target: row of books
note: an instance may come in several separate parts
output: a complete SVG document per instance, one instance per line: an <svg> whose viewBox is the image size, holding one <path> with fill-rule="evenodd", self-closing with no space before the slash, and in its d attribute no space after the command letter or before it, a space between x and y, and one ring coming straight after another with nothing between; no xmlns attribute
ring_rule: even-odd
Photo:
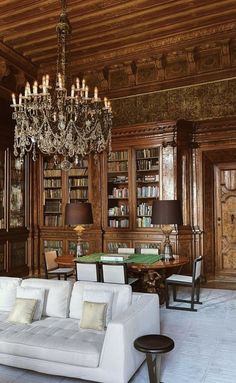
<svg viewBox="0 0 236 383"><path fill-rule="evenodd" d="M44 177L61 177L61 170L57 170L53 169L55 170L44 170Z"/></svg>
<svg viewBox="0 0 236 383"><path fill-rule="evenodd" d="M62 198L62 190L60 189L46 189L44 192L45 198L47 199Z"/></svg>
<svg viewBox="0 0 236 383"><path fill-rule="evenodd" d="M109 252L114 253L112 252L116 253L118 252L118 248L124 248L128 247L127 244L127 243L114 242L110 242L109 244L108 242L108 248Z"/></svg>
<svg viewBox="0 0 236 383"><path fill-rule="evenodd" d="M109 227L118 228L125 228L129 227L129 220L127 219L123 219L119 220L115 219L110 219L108 222Z"/></svg>
<svg viewBox="0 0 236 383"><path fill-rule="evenodd" d="M81 168L71 169L69 172L69 177L84 176L88 175L88 169L87 167L85 168Z"/></svg>
<svg viewBox="0 0 236 383"><path fill-rule="evenodd" d="M110 197L108 198L128 198L128 188L124 187L126 188L113 188L112 190L112 194L108 196Z"/></svg>
<svg viewBox="0 0 236 383"><path fill-rule="evenodd" d="M109 162L108 165L108 172L113 172L124 171L128 171L128 162L126 161L122 161L124 162Z"/></svg>
<svg viewBox="0 0 236 383"><path fill-rule="evenodd" d="M137 150L136 153L136 157L137 159L141 158L154 157L159 157L159 148L150 148L148 149Z"/></svg>
<svg viewBox="0 0 236 383"><path fill-rule="evenodd" d="M137 215L140 216L151 216L152 214L152 205L150 205L146 203L142 203L137 206Z"/></svg>
<svg viewBox="0 0 236 383"><path fill-rule="evenodd" d="M137 227L152 227L153 225L151 223L151 217L139 217L139 219L138 217L136 221L137 223Z"/></svg>
<svg viewBox="0 0 236 383"><path fill-rule="evenodd" d="M155 159L156 160L138 160L137 163L137 170L158 170L159 168L159 161Z"/></svg>
<svg viewBox="0 0 236 383"><path fill-rule="evenodd" d="M61 179L59 178L60 179L56 178L55 179L53 178L45 178L44 181L44 188L56 187L54 188L59 187L57 188L61 187Z"/></svg>
<svg viewBox="0 0 236 383"><path fill-rule="evenodd" d="M151 185L147 186L137 187L137 198L155 198L159 197L159 187L155 186L149 186Z"/></svg>
<svg viewBox="0 0 236 383"><path fill-rule="evenodd" d="M128 215L129 213L129 207L126 205L122 204L122 205L109 208L108 213L109 216L121 216Z"/></svg>
<svg viewBox="0 0 236 383"><path fill-rule="evenodd" d="M58 226L62 226L63 220L62 221L62 216L58 216L54 215L56 216L45 216L44 219L44 225L47 226L57 227Z"/></svg>
<svg viewBox="0 0 236 383"><path fill-rule="evenodd" d="M144 183L153 182L158 182L159 180L159 174L147 174L149 175L144 175L140 176L140 174L137 179L137 182L146 182Z"/></svg>
<svg viewBox="0 0 236 383"><path fill-rule="evenodd" d="M126 151L118 151L116 152L111 152L109 159L109 161L120 160L127 160L128 158L128 152Z"/></svg>
<svg viewBox="0 0 236 383"><path fill-rule="evenodd" d="M88 190L86 189L74 189L76 190L72 189L74 190L70 190L70 198L73 199L87 199L88 197Z"/></svg>
<svg viewBox="0 0 236 383"><path fill-rule="evenodd" d="M108 182L111 183L128 183L128 177L125 175L120 175L113 177L109 177Z"/></svg>
<svg viewBox="0 0 236 383"><path fill-rule="evenodd" d="M84 186L88 186L88 178L70 178L69 181L69 187Z"/></svg>
<svg viewBox="0 0 236 383"><path fill-rule="evenodd" d="M61 213L61 201L55 200L47 200L45 201L44 212L47 213L53 212L56 213Z"/></svg>
<svg viewBox="0 0 236 383"><path fill-rule="evenodd" d="M54 240L44 240L44 248L47 248L47 250L59 250L57 249L62 248L62 241Z"/></svg>

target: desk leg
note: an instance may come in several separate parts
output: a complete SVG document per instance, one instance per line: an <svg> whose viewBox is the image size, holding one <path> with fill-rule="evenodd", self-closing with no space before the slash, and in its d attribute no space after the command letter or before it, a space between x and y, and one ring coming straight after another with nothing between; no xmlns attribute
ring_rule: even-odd
<svg viewBox="0 0 236 383"><path fill-rule="evenodd" d="M160 304L163 304L165 301L165 285L164 281L165 279L165 275L164 270L159 272L152 270L148 270L146 274L146 279L144 284L145 288L144 288L146 292L151 293L157 293L159 296Z"/></svg>
<svg viewBox="0 0 236 383"><path fill-rule="evenodd" d="M150 383L161 383L160 380L160 373L161 359L161 355L154 355L150 353L146 353L147 366L148 366L149 379Z"/></svg>

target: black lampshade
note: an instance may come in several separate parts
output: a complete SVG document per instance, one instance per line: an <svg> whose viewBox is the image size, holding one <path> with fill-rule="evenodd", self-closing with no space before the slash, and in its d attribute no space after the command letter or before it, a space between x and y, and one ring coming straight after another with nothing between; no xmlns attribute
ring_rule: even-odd
<svg viewBox="0 0 236 383"><path fill-rule="evenodd" d="M182 218L182 212L180 202L177 200L156 200L153 202L152 211L152 216L151 223L159 225L158 224L162 225L167 224L181 224L183 223Z"/></svg>
<svg viewBox="0 0 236 383"><path fill-rule="evenodd" d="M70 203L66 204L65 211L65 224L73 226L76 225L92 224L93 223L93 219L91 203L85 202L87 203Z"/></svg>

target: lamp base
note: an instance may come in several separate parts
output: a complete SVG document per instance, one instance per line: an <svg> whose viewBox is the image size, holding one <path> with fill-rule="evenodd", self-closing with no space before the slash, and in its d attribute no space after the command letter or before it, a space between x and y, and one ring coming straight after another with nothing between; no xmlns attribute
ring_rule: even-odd
<svg viewBox="0 0 236 383"><path fill-rule="evenodd" d="M84 255L83 246L83 244L82 243L78 241L77 243L76 256L79 257Z"/></svg>
<svg viewBox="0 0 236 383"><path fill-rule="evenodd" d="M170 243L165 243L164 246L164 256L165 260L172 260L174 259L173 254L173 252L172 247Z"/></svg>

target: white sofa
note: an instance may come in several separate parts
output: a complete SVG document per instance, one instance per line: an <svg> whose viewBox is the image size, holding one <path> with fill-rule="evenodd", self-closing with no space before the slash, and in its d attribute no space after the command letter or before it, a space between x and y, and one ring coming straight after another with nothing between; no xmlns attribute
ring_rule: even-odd
<svg viewBox="0 0 236 383"><path fill-rule="evenodd" d="M147 334L160 332L159 303L157 294L133 293L129 285L120 285L91 282L77 282L40 279L27 279L23 280L16 278L0 277L0 363L6 365L27 369L49 374L77 378L99 382L110 383L127 383L144 360L144 354L134 350L133 341L139 336ZM113 291L112 318L105 331L83 330L78 327L82 312L84 291L89 289L96 291L106 290ZM7 321L10 307L6 307L10 300L13 305L13 295L11 289L16 292L17 285L30 288L42 288L46 290L42 319L34 321L30 324L20 324ZM11 290L11 297L7 296Z"/></svg>

